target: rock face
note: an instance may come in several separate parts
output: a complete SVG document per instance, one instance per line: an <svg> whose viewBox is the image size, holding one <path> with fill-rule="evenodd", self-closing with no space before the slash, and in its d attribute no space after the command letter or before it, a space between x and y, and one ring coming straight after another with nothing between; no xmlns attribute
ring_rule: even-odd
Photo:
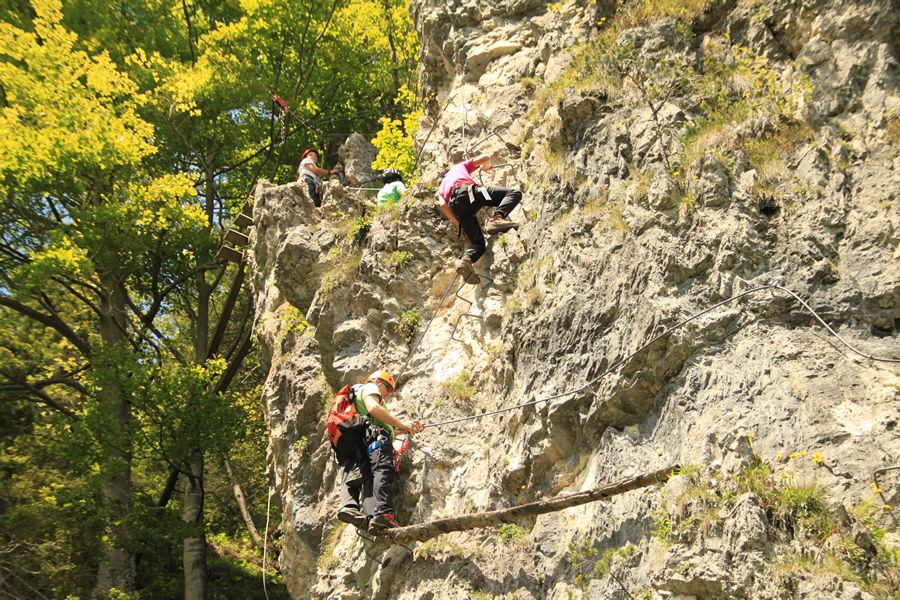
<svg viewBox="0 0 900 600"><path fill-rule="evenodd" d="M371 169L371 165L377 154L375 147L359 133L352 133L338 150L338 156L339 162L342 166L343 174L350 186L356 187L362 184L378 180L378 173Z"/></svg>
<svg viewBox="0 0 900 600"><path fill-rule="evenodd" d="M898 364L875 359L900 356L900 209L900 130L895 9L889 1L827 1L671 3L682 8L665 13L665 3L576 2L505 0L487 3L417 0L411 7L423 47L423 87L436 98L420 135L422 184L396 210L373 211L366 200L331 183L320 215L297 186L257 186L251 256L258 332L268 376L263 396L270 429L270 466L284 515L280 565L294 598L762 598L888 598L897 593L896 528L888 507L899 500L898 453ZM410 548L369 541L335 522L335 471L322 425L333 391L377 368L391 369L403 382L390 410L431 423L404 460L397 495L398 518L405 523L507 507L678 464L685 468L664 486L502 527L442 536ZM482 175L484 184L525 189L518 230L493 238L475 269L491 277L461 289L451 266L464 247L429 200L443 166L481 152L493 152L497 169ZM546 402L444 426L439 422L544 398ZM847 342L838 341L785 288L802 299ZM681 321L743 292L750 292L681 326Z"/></svg>

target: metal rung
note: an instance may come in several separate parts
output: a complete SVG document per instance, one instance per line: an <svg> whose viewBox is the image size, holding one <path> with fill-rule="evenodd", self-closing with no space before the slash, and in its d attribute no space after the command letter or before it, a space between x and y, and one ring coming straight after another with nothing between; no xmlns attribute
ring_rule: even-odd
<svg viewBox="0 0 900 600"><path fill-rule="evenodd" d="M239 251L224 245L219 248L217 254L217 258L222 259L233 262L238 263L242 262L244 258L243 253Z"/></svg>
<svg viewBox="0 0 900 600"><path fill-rule="evenodd" d="M253 222L252 217L242 211L235 219L235 225L242 228L246 228L252 226Z"/></svg>
<svg viewBox="0 0 900 600"><path fill-rule="evenodd" d="M249 236L238 231L233 229L228 229L225 234L224 239L228 242L234 245L241 246L246 246L249 242Z"/></svg>
<svg viewBox="0 0 900 600"><path fill-rule="evenodd" d="M459 326L460 322L463 318L479 319L483 319L483 314L479 314L466 312L460 315L457 319L451 332L451 340L463 343L465 340L455 337L455 333ZM460 295L460 293L465 286L466 282L462 284L455 294L457 298L469 304L470 309L473 304L473 302ZM495 284L494 279L486 275L479 273L475 273L481 278Z"/></svg>

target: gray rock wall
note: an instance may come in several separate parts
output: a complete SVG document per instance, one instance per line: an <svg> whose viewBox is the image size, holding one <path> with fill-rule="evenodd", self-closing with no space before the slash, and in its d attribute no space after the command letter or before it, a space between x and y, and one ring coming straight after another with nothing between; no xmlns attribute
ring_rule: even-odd
<svg viewBox="0 0 900 600"><path fill-rule="evenodd" d="M722 2L690 18L652 19L621 31L617 44L631 48L624 62L664 89L674 64L688 74L663 98L593 76L608 66L588 51L632 3L570 2L557 5L515 0L484 4L419 0L411 6L423 46L423 86L435 99L423 124L420 184L397 209L371 215L371 201L330 184L323 213L316 212L297 185L257 187L251 257L259 336L269 373L263 397L270 425L270 465L284 509L281 567L295 598L880 598L897 592L897 567L886 548L897 547L894 518L886 506L898 501L897 471L885 472L873 487L873 472L898 464L898 366L861 357L826 332L791 296L771 288L718 308L634 354L654 336L711 305L758 286L778 284L799 294L851 345L872 356L900 356L900 213L897 200L900 160L895 7L889 2ZM321 430L332 391L376 368L401 369L409 355L416 317L421 329L435 316L403 374L401 393L389 407L432 423L589 387L549 403L424 431L405 460L398 495L398 516L403 523L510 506L677 464L690 466L666 486L544 516L511 528L450 534L410 548L368 542L334 521L334 467ZM489 151L502 166L482 175L484 184L524 188L524 203L513 215L523 227L493 240L477 268L492 278L439 302L455 275L451 266L463 247L430 200L438 173L449 161ZM754 95L753 76L724 78L711 89L698 84L725 35L742 50L728 55L772 79L768 107L732 119L696 143L712 95L731 86ZM784 489L817 488L826 508L789 508ZM812 524L809 515L828 514L828 527ZM767 139L775 151L759 159ZM312 324L303 331L296 309Z"/></svg>

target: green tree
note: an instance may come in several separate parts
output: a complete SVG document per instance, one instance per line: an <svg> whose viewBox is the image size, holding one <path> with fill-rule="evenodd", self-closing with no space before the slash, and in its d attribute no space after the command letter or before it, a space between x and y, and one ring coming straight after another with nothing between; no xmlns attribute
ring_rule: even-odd
<svg viewBox="0 0 900 600"><path fill-rule="evenodd" d="M395 114L399 88L412 85L417 50L406 3L318 0L298 6L285 0L210 2L75 0L39 0L0 14L0 188L5 210L0 217L0 358L0 394L11 424L3 439L21 441L3 464L17 491L3 517L19 517L19 533L36 524L52 538L40 514L58 514L66 538L52 585L85 590L85 569L95 568L95 590L134 590L134 556L143 556L140 569L170 569L152 562L159 549L181 541L185 598L205 596L206 500L210 477L223 481L246 476L255 492L244 520L249 531L265 485L261 418L246 400L255 378L243 378L233 398L225 397L251 348L252 303L244 289L244 266L226 266L212 258L220 235L259 176L290 181L300 148L315 143L327 150L337 137L353 130L370 131L378 114ZM29 492L53 480L66 481L72 498ZM240 525L223 517L222 499L217 497L212 518L217 527ZM183 482L180 525L172 522L178 480ZM43 468L27 477L19 468L23 458L35 459ZM282 115L271 95L284 96L290 109ZM238 425L236 415L253 416L253 430ZM27 451L39 431L44 450ZM40 562L22 562L22 574ZM161 598L177 593L159 586ZM58 512L40 510L56 502Z"/></svg>
<svg viewBox="0 0 900 600"><path fill-rule="evenodd" d="M0 23L0 84L5 92L0 124L0 195L4 198L2 256L4 284L0 296L0 306L54 331L93 366L86 396L94 400L81 408L90 422L102 425L101 499L104 514L124 517L106 519L103 537L105 549L98 567L96 590L120 589L127 592L134 590L134 566L128 515L131 510L131 402L128 383L130 367L140 363L131 357L143 345L158 346L146 328L136 327L128 306L134 306L133 291L153 287L147 273L173 275L185 266L170 249L189 247L203 226L202 213L185 201L192 194L191 180L180 174L146 172L143 160L154 153L151 125L138 116L139 89L104 53L92 54L76 49L76 36L61 26L61 6L57 0L35 0L33 32ZM80 305L92 318L73 320L65 307Z"/></svg>

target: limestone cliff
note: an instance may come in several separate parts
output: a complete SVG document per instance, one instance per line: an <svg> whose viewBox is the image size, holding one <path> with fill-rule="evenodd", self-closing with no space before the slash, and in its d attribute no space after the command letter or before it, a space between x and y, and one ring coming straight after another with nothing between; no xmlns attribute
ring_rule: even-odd
<svg viewBox="0 0 900 600"><path fill-rule="evenodd" d="M756 286L778 284L802 297L850 345L869 356L897 358L900 317L900 127L897 62L897 9L889 0L570 1L502 0L487 3L417 0L411 7L423 47L422 81L429 108L418 133L421 177L397 209L372 211L369 200L330 182L323 213L316 212L298 184L257 186L250 258L267 381L263 397L270 427L270 467L284 512L281 565L294 598L888 598L898 593L897 536L891 505L898 500L898 418L898 364L861 357L827 332L795 298L771 288L726 304L636 352L657 334L701 310ZM378 367L399 371L409 358L393 409L434 422L545 398L595 382L583 391L501 414L425 430L404 462L398 494L398 517L409 523L512 506L679 464L683 470L665 485L538 517L513 526L453 533L410 547L364 540L334 521L334 465L321 430L332 391ZM490 151L499 167L482 175L484 185L524 188L520 229L492 239L476 270L489 275L480 285L460 287L451 265L463 247L431 200L439 171L454 160Z"/></svg>

